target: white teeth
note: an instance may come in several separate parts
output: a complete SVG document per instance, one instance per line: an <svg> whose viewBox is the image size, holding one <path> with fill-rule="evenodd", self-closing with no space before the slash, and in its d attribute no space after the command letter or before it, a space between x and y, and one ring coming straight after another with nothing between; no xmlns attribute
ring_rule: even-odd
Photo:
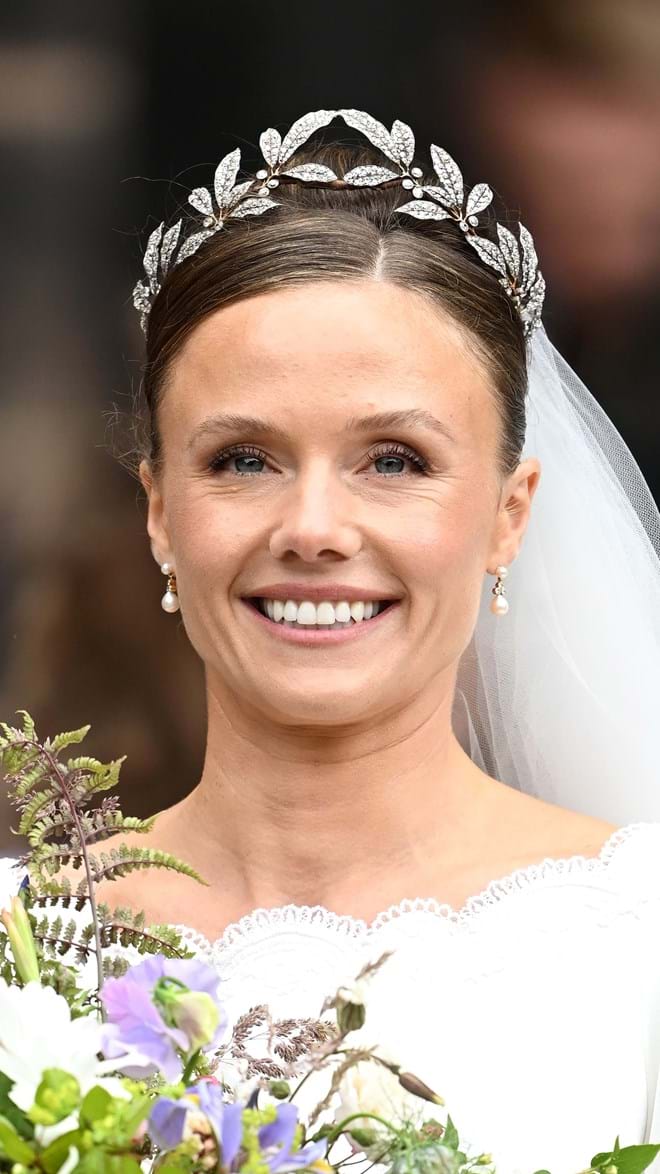
<svg viewBox="0 0 660 1174"><path fill-rule="evenodd" d="M380 605L378 601L355 601L350 603L345 600L336 602L322 601L318 605L310 601L280 600L266 599L262 601L264 609L269 618L275 622L296 623L303 627L315 626L326 628L334 626L345 626L373 618L379 613Z"/></svg>
<svg viewBox="0 0 660 1174"><path fill-rule="evenodd" d="M334 624L337 618L335 607L329 602L321 602L315 609L316 614L315 623L318 625L330 625ZM299 610L298 617L298 622L303 623L310 622L314 622L305 620L301 615Z"/></svg>

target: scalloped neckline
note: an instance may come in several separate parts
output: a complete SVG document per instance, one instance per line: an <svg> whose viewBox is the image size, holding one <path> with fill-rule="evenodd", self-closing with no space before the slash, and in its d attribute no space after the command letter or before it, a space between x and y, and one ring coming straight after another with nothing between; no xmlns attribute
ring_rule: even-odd
<svg viewBox="0 0 660 1174"><path fill-rule="evenodd" d="M311 924L320 925L347 939L364 940L392 921L423 912L453 923L459 928L467 928L488 908L502 904L512 895L526 889L537 888L552 877L604 871L637 830L660 825L657 821L639 821L618 827L607 839L596 856L579 854L563 857L545 857L537 863L521 867L492 880L483 890L468 898L459 909L433 898L405 898L377 914L370 922L347 914L339 914L322 905L299 905L292 903L271 907L259 907L228 925L216 939L210 939L200 931L181 923L173 925L190 945L216 956L239 944L246 944L263 930L302 928Z"/></svg>

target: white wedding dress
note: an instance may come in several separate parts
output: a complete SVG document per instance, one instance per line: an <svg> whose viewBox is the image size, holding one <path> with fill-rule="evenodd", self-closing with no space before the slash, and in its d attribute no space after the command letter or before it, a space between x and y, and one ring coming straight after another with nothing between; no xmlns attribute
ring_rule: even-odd
<svg viewBox="0 0 660 1174"><path fill-rule="evenodd" d="M196 953L216 967L223 980L221 992L231 1021L254 1004L266 1002L277 1017L318 1015L325 996L387 949L396 951L370 982L364 1035L441 1094L470 1154L491 1152L499 1174L532 1174L543 1167L553 1174L575 1174L586 1169L596 1152L611 1148L618 1133L622 1145L660 1140L660 822L644 822L617 829L596 858L549 859L496 880L458 911L428 899L405 900L379 915L372 924L317 908L293 906L252 912L211 942L190 928L184 935ZM12 861L0 861L0 907L21 881ZM660 1154L650 1170L660 1172ZM429 1105L430 1116L444 1114Z"/></svg>

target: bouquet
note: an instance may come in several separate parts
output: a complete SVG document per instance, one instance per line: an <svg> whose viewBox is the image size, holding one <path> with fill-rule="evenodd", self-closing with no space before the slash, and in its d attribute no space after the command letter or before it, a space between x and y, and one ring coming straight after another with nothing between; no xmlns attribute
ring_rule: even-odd
<svg viewBox="0 0 660 1174"><path fill-rule="evenodd" d="M351 1165L367 1171L377 1166L388 1174L495 1174L491 1154L467 1155L450 1114L437 1117L444 1099L382 1051L355 1039L365 1023L369 981L390 955L367 964L353 980L328 996L318 1018L275 1020L266 1004L248 1008L230 1028L219 994L221 975L185 948L175 927L145 924L145 915L123 907L111 908L97 898L97 885L139 869L165 868L202 880L189 865L159 850L122 845L105 852L96 847L117 834L149 831L155 821L123 816L113 791L124 759L105 764L87 756L64 758L64 751L84 740L90 726L40 742L31 716L24 710L22 729L0 723L0 762L19 821L17 832L28 840L24 883L0 918L5 932L0 934L0 1169L19 1174L290 1174L294 1171L331 1174ZM618 1137L612 1149L594 1155L587 1169L595 1174L641 1174L660 1151L660 1144L620 1147ZM394 1121L379 1111L383 1086L403 1108ZM297 1098L303 1086L324 1088L315 1105L303 1112ZM65 870L82 873L75 889ZM264 1055L254 1055L259 1041L265 1039ZM83 981L91 967L95 982Z"/></svg>

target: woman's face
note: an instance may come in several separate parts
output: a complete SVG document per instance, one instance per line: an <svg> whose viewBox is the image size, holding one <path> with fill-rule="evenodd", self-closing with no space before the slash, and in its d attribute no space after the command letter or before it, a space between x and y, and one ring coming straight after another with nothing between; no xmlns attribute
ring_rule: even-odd
<svg viewBox="0 0 660 1174"><path fill-rule="evenodd" d="M193 331L175 360L159 412L164 467L153 485L145 462L140 473L150 497L149 531L156 556L174 564L186 633L204 663L214 693L227 690L276 721L306 725L354 724L399 708L423 690L436 689L439 703L452 695L457 663L474 629L487 570L515 559L538 474L538 462L524 462L504 488L496 470L496 449L501 423L488 375L457 326L418 295L384 282L316 282L250 298L214 313ZM257 613L245 598L266 595L262 588L285 583L298 586L286 596L302 600L331 582L368 595L369 599L398 599L382 616L352 628L350 641L302 643L282 637L282 628ZM365 416L416 412L416 419L359 423ZM252 422L222 421L228 415L254 418ZM517 510L504 505L515 490Z"/></svg>

